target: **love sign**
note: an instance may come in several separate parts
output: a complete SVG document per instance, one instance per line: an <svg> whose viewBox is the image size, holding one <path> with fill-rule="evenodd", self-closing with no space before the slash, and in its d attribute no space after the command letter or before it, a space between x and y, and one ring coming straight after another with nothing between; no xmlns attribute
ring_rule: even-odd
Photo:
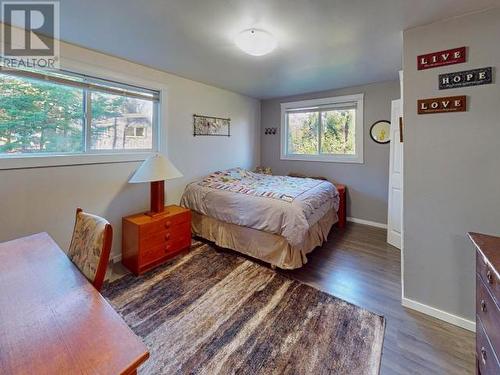
<svg viewBox="0 0 500 375"><path fill-rule="evenodd" d="M455 64L462 63L466 61L466 47L457 48L441 51L435 52L423 55L419 55L417 58L417 64L418 70L428 69L436 67Z"/></svg>
<svg viewBox="0 0 500 375"><path fill-rule="evenodd" d="M479 85L492 83L492 67L483 68L470 70L451 73L439 74L439 90Z"/></svg>
<svg viewBox="0 0 500 375"><path fill-rule="evenodd" d="M445 97L424 99L418 100L417 104L418 106L418 114L444 113L445 112L462 112L466 111L466 96L453 96L449 97Z"/></svg>

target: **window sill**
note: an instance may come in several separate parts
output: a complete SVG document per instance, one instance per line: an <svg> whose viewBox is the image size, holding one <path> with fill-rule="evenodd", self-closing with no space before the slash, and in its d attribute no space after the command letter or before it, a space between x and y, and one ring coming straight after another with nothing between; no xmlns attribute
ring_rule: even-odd
<svg viewBox="0 0 500 375"><path fill-rule="evenodd" d="M153 153L151 152L139 151L141 152L114 153L84 154L52 154L48 155L0 156L0 170L40 168L71 166L82 165L119 163L143 161Z"/></svg>
<svg viewBox="0 0 500 375"><path fill-rule="evenodd" d="M333 156L317 155L281 155L281 160L296 161L322 162L337 163L346 163L359 164L363 164L364 162L362 158L358 156L337 156L331 157Z"/></svg>

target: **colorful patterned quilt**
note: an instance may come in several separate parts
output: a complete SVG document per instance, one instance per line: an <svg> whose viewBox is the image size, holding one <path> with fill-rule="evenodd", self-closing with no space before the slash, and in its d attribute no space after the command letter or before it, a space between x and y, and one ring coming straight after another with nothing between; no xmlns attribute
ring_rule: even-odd
<svg viewBox="0 0 500 375"><path fill-rule="evenodd" d="M243 194L271 198L291 202L297 197L303 193L321 184L324 181L307 178L299 178L283 176L274 176L259 174L240 168L236 168L227 170L215 172L204 178L199 184L201 186Z"/></svg>

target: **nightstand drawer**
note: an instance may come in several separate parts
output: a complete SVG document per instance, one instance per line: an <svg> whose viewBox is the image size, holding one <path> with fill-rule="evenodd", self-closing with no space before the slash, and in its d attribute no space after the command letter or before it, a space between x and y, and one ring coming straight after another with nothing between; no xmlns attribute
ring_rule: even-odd
<svg viewBox="0 0 500 375"><path fill-rule="evenodd" d="M170 216L154 222L141 226L140 230L140 234L143 238L151 236L157 234L158 232L165 231L172 228L176 225L183 223L189 223L191 219L191 216L189 212L185 213L182 213L174 216Z"/></svg>
<svg viewBox="0 0 500 375"><path fill-rule="evenodd" d="M140 258L140 262L141 266L144 266L154 262L166 256L167 254L167 246L168 245L165 244L150 248L141 252L139 256Z"/></svg>
<svg viewBox="0 0 500 375"><path fill-rule="evenodd" d="M191 236L191 222L187 221L172 226L168 229L151 234L147 237L140 237L140 248L149 248L158 246L172 241L180 236L187 235Z"/></svg>
<svg viewBox="0 0 500 375"><path fill-rule="evenodd" d="M153 246L149 248L143 250L140 254L140 261L142 265L146 265L152 263L165 257L176 253L184 249L188 248L191 244L191 236L186 234L173 238L159 245Z"/></svg>
<svg viewBox="0 0 500 375"><path fill-rule="evenodd" d="M167 250L169 252L176 252L187 248L191 246L192 239L191 236L191 232L187 233L185 233L178 236L175 241L172 241L172 247Z"/></svg>

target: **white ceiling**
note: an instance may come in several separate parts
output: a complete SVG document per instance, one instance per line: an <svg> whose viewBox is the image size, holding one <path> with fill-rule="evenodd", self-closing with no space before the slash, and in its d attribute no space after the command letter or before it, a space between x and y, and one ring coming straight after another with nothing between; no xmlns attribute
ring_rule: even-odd
<svg viewBox="0 0 500 375"><path fill-rule="evenodd" d="M331 89L398 78L397 71L401 68L402 30L472 11L500 5L500 0L61 0L61 39L79 45L257 98L266 98ZM233 36L240 31L250 27L262 28L274 34L279 44L278 48L268 55L259 57L250 56L239 50L233 43Z"/></svg>

